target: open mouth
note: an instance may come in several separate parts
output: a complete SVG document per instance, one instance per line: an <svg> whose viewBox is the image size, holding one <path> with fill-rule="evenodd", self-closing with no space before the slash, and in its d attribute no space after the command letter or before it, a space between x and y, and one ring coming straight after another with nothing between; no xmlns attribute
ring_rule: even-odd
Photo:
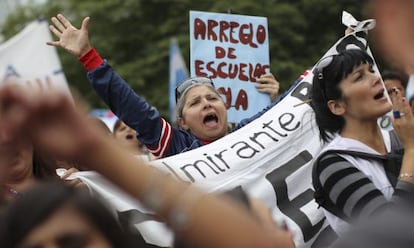
<svg viewBox="0 0 414 248"><path fill-rule="evenodd" d="M128 140L132 140L134 138L132 134L128 134L125 138Z"/></svg>
<svg viewBox="0 0 414 248"><path fill-rule="evenodd" d="M380 99L384 97L384 90L383 90L374 96L374 100L376 100Z"/></svg>
<svg viewBox="0 0 414 248"><path fill-rule="evenodd" d="M204 117L203 122L206 126L211 127L215 126L218 122L218 118L216 114L209 114Z"/></svg>

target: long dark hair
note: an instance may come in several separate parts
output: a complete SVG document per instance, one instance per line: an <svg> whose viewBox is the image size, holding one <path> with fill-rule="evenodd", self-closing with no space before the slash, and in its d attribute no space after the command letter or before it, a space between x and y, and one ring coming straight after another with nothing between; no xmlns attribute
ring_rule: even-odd
<svg viewBox="0 0 414 248"><path fill-rule="evenodd" d="M373 65L374 61L367 52L359 49L352 49L348 50L345 50L335 55L329 56L323 59L315 66L312 90L312 100L311 105L315 112L316 122L320 132L321 139L326 142L332 138L332 134L342 130L345 124L344 118L333 114L328 107L327 102L330 100L337 100L342 98L342 93L339 87L339 83L345 78L358 66L362 64L368 64Z"/></svg>
<svg viewBox="0 0 414 248"><path fill-rule="evenodd" d="M36 179L47 180L58 180L59 178L56 173L55 168L56 170L56 160L51 158L50 156L45 156L40 154L38 151L34 150L33 153L32 165L33 167L33 174Z"/></svg>
<svg viewBox="0 0 414 248"><path fill-rule="evenodd" d="M0 224L0 246L3 248L9 248L16 247L25 237L29 232L45 220L61 207L65 205L70 204L89 222L106 238L113 247L137 247L135 241L135 237L119 224L112 212L99 200L91 196L88 191L76 189L59 182L49 182L45 183L40 183L20 196L3 212Z"/></svg>

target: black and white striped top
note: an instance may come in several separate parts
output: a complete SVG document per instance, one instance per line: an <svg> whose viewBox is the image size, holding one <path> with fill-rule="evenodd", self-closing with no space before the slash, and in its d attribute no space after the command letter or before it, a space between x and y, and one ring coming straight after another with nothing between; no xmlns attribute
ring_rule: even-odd
<svg viewBox="0 0 414 248"><path fill-rule="evenodd" d="M327 150L350 150L373 154L377 153L367 146L355 140L337 136L324 150L321 154L325 152L314 165L313 180L316 201L323 207L328 221L334 230L339 234L346 230L354 221L369 218L376 213L395 204L394 202L404 198L407 192L413 195L414 185L404 182L397 182L394 187L390 180L391 176L389 171L382 161L369 158L343 154L331 153L325 153ZM384 133L383 136L388 152L391 152L390 137L388 134ZM399 172L393 172L395 180Z"/></svg>
<svg viewBox="0 0 414 248"><path fill-rule="evenodd" d="M350 162L338 155L334 154L330 154L320 160L317 169L317 173L318 177L326 196L329 196L329 200L335 205L337 211L347 220L363 217L366 217L386 206L389 202L382 193L364 173L357 168Z"/></svg>

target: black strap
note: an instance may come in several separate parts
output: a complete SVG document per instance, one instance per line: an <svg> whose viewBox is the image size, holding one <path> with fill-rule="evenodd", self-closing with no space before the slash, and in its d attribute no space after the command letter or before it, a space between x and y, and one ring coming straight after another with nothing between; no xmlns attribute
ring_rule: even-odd
<svg viewBox="0 0 414 248"><path fill-rule="evenodd" d="M394 130L390 130L392 131L389 131L391 146L391 152L386 155L387 159L384 164L384 167L388 178L393 186L394 188L396 184L397 183L401 168L403 155L404 154L404 150L403 146L396 133Z"/></svg>
<svg viewBox="0 0 414 248"><path fill-rule="evenodd" d="M391 144L391 150L394 151L400 152L404 150L403 146L396 133L394 130L390 130L392 131L389 131Z"/></svg>
<svg viewBox="0 0 414 248"><path fill-rule="evenodd" d="M392 186L395 187L397 182L398 177L401 166L402 157L401 157L397 154L392 152L386 155L379 155L361 152L356 151L344 150L329 150L321 155L321 158L326 155L329 154L338 154L349 155L365 159L370 159L379 161L383 164L386 175Z"/></svg>
<svg viewBox="0 0 414 248"><path fill-rule="evenodd" d="M326 194L324 191L318 176L317 169L320 161L325 158L329 155L338 156L341 154L354 156L362 158L367 159L379 160L383 165L388 179L393 187L395 187L397 181L401 166L402 161L402 157L404 152L402 144L399 140L395 132L393 130L389 132L390 136L391 148L391 152L386 155L379 155L356 151L344 150L328 150L321 154L315 162L312 169L312 176L313 184L315 191L314 197L316 202L321 206L328 210L328 211L341 218L347 220L348 218L341 213L336 207L335 205Z"/></svg>

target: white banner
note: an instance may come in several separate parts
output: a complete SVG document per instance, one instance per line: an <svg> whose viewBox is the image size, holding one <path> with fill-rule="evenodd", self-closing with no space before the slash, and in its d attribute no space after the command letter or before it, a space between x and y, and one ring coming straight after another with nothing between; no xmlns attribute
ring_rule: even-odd
<svg viewBox="0 0 414 248"><path fill-rule="evenodd" d="M161 222L153 220L152 216L152 212L143 207L138 201L127 194L100 175L91 171L82 171L71 174L66 180L71 180L78 178L87 185L90 191L104 200L115 210L120 218L127 218L139 231L147 243L154 244L163 247L167 247L171 246L173 239L173 235L166 226L166 225ZM67 170L63 169L57 169L57 173L59 176L64 174Z"/></svg>
<svg viewBox="0 0 414 248"><path fill-rule="evenodd" d="M57 55L56 48L45 44L53 39L48 28L48 23L44 20L38 20L30 23L19 33L0 45L0 82L12 80L14 82L25 83L28 81L34 82L35 79L40 79L44 82L47 77L49 77L54 86L61 88L65 91L69 92L66 79L64 75L60 61Z"/></svg>
<svg viewBox="0 0 414 248"><path fill-rule="evenodd" d="M305 101L310 99L313 74L310 72L302 78L281 102L268 111L258 119L237 131L208 145L180 154L152 162L154 166L162 170L169 172L179 180L196 184L209 192L221 191L240 186L250 195L260 199L271 208L274 218L278 221L284 220L293 233L296 247L318 247L318 240L323 232L330 229L321 210L314 201L311 174L313 160L322 147L312 109ZM84 172L81 177L93 190L108 199L117 209L121 215L128 214L136 225L140 225L140 230L148 228L150 236L144 235L148 242L162 246L167 246L171 240L171 236L165 237L165 233L160 223L156 224L152 221L146 221L139 217L139 213L146 212L139 204L134 205L129 199L118 193L106 195L114 191L105 184L101 184L92 177L88 179ZM374 26L373 19L352 25L355 31L337 41L324 56L330 55L351 47L357 47L369 51L366 39L366 31Z"/></svg>

